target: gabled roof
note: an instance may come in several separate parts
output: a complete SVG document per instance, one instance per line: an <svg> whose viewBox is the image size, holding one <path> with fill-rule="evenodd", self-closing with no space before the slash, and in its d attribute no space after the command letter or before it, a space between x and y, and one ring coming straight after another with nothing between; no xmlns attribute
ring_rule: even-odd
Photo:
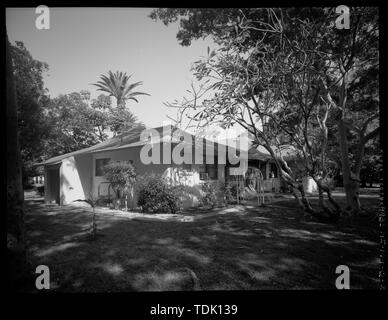
<svg viewBox="0 0 388 320"><path fill-rule="evenodd" d="M237 147L232 149L232 146L206 139L197 137L172 125L168 125L154 128L145 128L141 126L134 127L128 131L93 146L51 158L36 165L52 165L60 163L62 160L72 156L101 152L118 150L147 145L145 144L168 143L179 143L181 142L176 135L172 134L177 132L181 134L186 134L190 136L194 139L202 139L203 146L214 146L214 154L217 154L219 146L227 147L230 153L233 149L240 149ZM248 151L248 158L264 161L271 159L271 156L267 150L262 146L258 146L257 148L251 146ZM275 149L276 153L285 157L290 157L294 156L296 151L291 146L280 149ZM145 139L141 139L141 132L145 129L152 129L157 131L159 135L151 140Z"/></svg>
<svg viewBox="0 0 388 320"><path fill-rule="evenodd" d="M180 143L180 141L175 134L171 135L172 132L177 133L186 134L194 138L196 137L189 133L171 125L164 126L153 128L146 128L155 130L161 134L158 137L152 138L152 141L146 140L145 139L141 140L141 133L145 128L143 127L136 127L131 130L90 147L85 148L80 150L68 153L51 158L36 165L51 165L56 164L69 157L77 155L101 152L118 150L140 146L142 146L150 143L154 144L163 142L174 143ZM214 144L215 148L215 152L217 152L218 145L222 145L221 144L205 139L203 139L204 146Z"/></svg>
<svg viewBox="0 0 388 320"><path fill-rule="evenodd" d="M139 138L139 134L144 129L141 127L133 127L131 130L124 133L111 138L107 140L90 147L79 150L61 155L51 158L37 165L49 165L58 163L64 159L72 156L90 153L94 151L100 150L109 149L113 147L119 147L123 145L128 144L134 141Z"/></svg>

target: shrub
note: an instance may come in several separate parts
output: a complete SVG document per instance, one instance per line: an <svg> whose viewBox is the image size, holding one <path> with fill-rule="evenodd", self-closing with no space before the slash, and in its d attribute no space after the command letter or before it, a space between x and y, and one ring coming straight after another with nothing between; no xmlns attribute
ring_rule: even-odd
<svg viewBox="0 0 388 320"><path fill-rule="evenodd" d="M193 186L190 186L182 184L178 184L171 187L171 188L173 192L179 200L178 204L180 209L183 209L186 204L190 206L192 206L196 201L201 199L202 197L201 190Z"/></svg>
<svg viewBox="0 0 388 320"><path fill-rule="evenodd" d="M111 184L112 188L116 195L117 199L121 199L126 196L133 191L133 187L136 179L136 174L135 169L131 163L127 162L122 162L124 161L116 162L110 161L104 168L105 172L105 176Z"/></svg>
<svg viewBox="0 0 388 320"><path fill-rule="evenodd" d="M179 199L176 193L176 188L169 186L163 178L155 175L140 178L137 184L138 205L141 207L143 212L156 213L169 213L167 212L176 213L179 209Z"/></svg>
<svg viewBox="0 0 388 320"><path fill-rule="evenodd" d="M236 203L237 201L237 184L235 183L226 183L225 186L225 199L227 203L232 204Z"/></svg>
<svg viewBox="0 0 388 320"><path fill-rule="evenodd" d="M238 195L241 200L243 194L245 190L245 184L242 180L241 182L241 177L239 177L240 180L237 179L237 176L232 176L229 181L225 184L225 194L226 202L232 204L238 203L237 202Z"/></svg>
<svg viewBox="0 0 388 320"><path fill-rule="evenodd" d="M226 192L227 192L225 183L219 182L211 182L205 181L201 186L201 190L202 188L203 195L201 199L201 205L206 207L210 207L213 208L217 206L223 206L227 203Z"/></svg>
<svg viewBox="0 0 388 320"><path fill-rule="evenodd" d="M205 182L201 185L201 189L203 193L203 195L200 202L202 206L208 207L212 207L216 206L217 203L216 192L215 188L213 184L209 182Z"/></svg>

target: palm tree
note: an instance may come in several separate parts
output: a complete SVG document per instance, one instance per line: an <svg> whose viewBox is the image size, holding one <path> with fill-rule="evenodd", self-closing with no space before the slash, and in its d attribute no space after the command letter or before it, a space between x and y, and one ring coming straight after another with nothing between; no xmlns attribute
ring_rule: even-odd
<svg viewBox="0 0 388 320"><path fill-rule="evenodd" d="M132 75L128 75L125 73L117 71L114 74L112 71L108 71L108 75L100 75L101 80L93 84L99 88L98 90L108 93L110 96L114 96L117 100L117 107L120 109L124 109L126 100L133 100L137 102L139 101L134 97L141 95L150 95L142 92L134 92L132 90L143 83L140 81L135 83L129 84L128 81Z"/></svg>

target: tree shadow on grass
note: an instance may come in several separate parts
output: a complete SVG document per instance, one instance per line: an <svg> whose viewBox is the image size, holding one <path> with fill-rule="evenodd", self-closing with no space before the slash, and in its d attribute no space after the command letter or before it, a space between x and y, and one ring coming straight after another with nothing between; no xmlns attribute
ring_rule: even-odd
<svg viewBox="0 0 388 320"><path fill-rule="evenodd" d="M87 208L66 207L48 207L42 204L27 203L27 220L30 255L34 264L45 264L49 266L54 290L69 292L79 291L94 292L129 291L217 290L302 289L335 289L335 270L338 265L348 265L351 273L350 280L351 288L378 288L378 242L377 227L373 223L328 225L306 220L298 209L277 203L261 208L247 206L240 210L220 211L220 215L213 215L189 222L132 220L106 213L98 215L98 225L102 236L92 241L85 241L84 234L91 221L91 210Z"/></svg>

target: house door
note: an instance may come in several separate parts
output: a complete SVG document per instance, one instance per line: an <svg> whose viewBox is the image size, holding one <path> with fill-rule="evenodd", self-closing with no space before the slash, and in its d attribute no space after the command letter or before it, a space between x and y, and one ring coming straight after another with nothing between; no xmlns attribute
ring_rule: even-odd
<svg viewBox="0 0 388 320"><path fill-rule="evenodd" d="M54 169L50 169L47 171L48 179L47 184L48 198L49 202L55 201L58 204L60 204L60 172L59 168L52 168Z"/></svg>

